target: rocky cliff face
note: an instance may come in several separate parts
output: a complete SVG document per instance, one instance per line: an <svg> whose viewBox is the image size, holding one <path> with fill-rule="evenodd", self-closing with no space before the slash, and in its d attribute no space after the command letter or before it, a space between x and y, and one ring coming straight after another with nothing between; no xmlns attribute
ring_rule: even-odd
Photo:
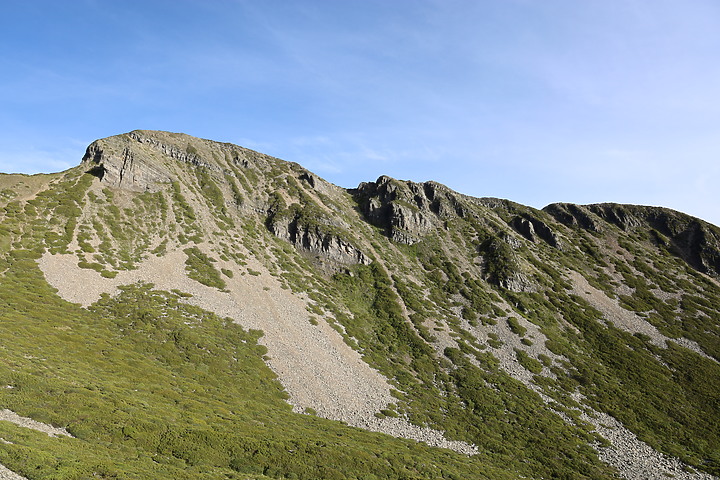
<svg viewBox="0 0 720 480"><path fill-rule="evenodd" d="M509 224L519 233L532 242L544 241L551 246L557 248L562 248L562 242L549 226L541 220L531 215L526 214L514 217Z"/></svg>
<svg viewBox="0 0 720 480"><path fill-rule="evenodd" d="M361 264L367 265L372 262L362 251L340 236L324 231L323 226L303 224L298 217L291 218L287 217L281 218L273 217L268 223L270 231L279 238L284 240L301 250L341 265Z"/></svg>
<svg viewBox="0 0 720 480"><path fill-rule="evenodd" d="M126 135L99 140L89 146L82 160L103 183L120 189L154 192L177 180L177 170L164 163L168 159L215 174L221 182L233 171L221 159L233 166L260 172L268 172L275 159L238 147L165 132L134 131ZM697 219L664 208L605 204L582 206L570 204L552 204L542 210L564 225L601 233L608 224L629 232L641 229L700 271L720 277L720 231ZM448 220L464 217L467 213L468 199L435 182L416 183L399 181L383 175L374 182L363 183L350 191L367 221L381 229L394 242L411 245L418 242L426 235L444 226ZM325 229L317 225L303 225L299 218L277 217L271 210L269 215L275 217L266 222L271 231L288 242L311 253L339 263L369 263L368 256L346 239L329 233L332 228ZM562 248L562 241L550 225L532 213L522 212L506 221L510 227L531 242L542 241L555 248ZM321 194L326 195L339 189L296 165L298 182ZM246 206L256 211L268 210L268 198L256 195ZM508 208L504 201L489 199L473 199L491 208ZM520 281L511 283L517 287L521 284L530 285Z"/></svg>
<svg viewBox="0 0 720 480"><path fill-rule="evenodd" d="M145 156L138 156L135 151L128 146L119 148L109 145L107 141L100 140L93 142L87 149L83 161L103 183L113 187L135 191L158 191L163 185L171 182L171 178L167 171L157 163L148 161Z"/></svg>
<svg viewBox="0 0 720 480"><path fill-rule="evenodd" d="M338 229L329 215L320 215L308 225L306 215L291 216L288 212L277 212L267 194L271 186L267 175L285 162L236 146L197 139L186 135L163 132L134 131L127 134L96 141L89 146L82 162L104 184L118 189L139 192L158 192L174 182L182 182L199 174L208 176L221 192L231 193L236 199L226 204L236 207L240 204L245 214L266 214L265 223L272 233L302 250L323 260L341 264L367 264L371 261L363 252L337 233ZM339 189L295 164L286 164L292 167L289 172L283 172L279 178L291 176L297 179L293 187L304 186L315 194L328 195L337 194ZM255 191L237 192L237 184L234 193L230 178L239 172L243 179L258 179ZM288 190L286 182L276 193ZM296 188L293 193L301 193ZM237 202L240 195L243 201Z"/></svg>
<svg viewBox="0 0 720 480"><path fill-rule="evenodd" d="M209 172L221 177L232 172L232 167L262 171L269 169L271 163L277 159L234 145L221 143L169 132L145 131L137 130L129 133L95 141L89 146L83 159L83 164L87 165L104 182L113 187L136 191L157 191L164 184L179 180L177 174L183 171L180 165Z"/></svg>
<svg viewBox="0 0 720 480"><path fill-rule="evenodd" d="M698 219L666 208L611 204L601 204L597 205L589 205L588 209L606 221L619 227L625 231L641 231L651 236L658 244L667 248L701 272L720 277L720 229Z"/></svg>
<svg viewBox="0 0 720 480"><path fill-rule="evenodd" d="M435 182L417 183L399 181L382 175L376 182L360 183L357 189L351 191L367 220L374 225L382 229L387 236L396 242L410 245L417 242L425 235L434 229L441 227L447 219L464 215L464 211L456 193Z"/></svg>
<svg viewBox="0 0 720 480"><path fill-rule="evenodd" d="M546 206L543 210L551 215L560 222L568 226L577 227L599 233L601 230L598 217L584 207L572 204L557 203Z"/></svg>
<svg viewBox="0 0 720 480"><path fill-rule="evenodd" d="M543 209L564 225L577 227L599 233L611 226L619 228L625 232L636 232L648 237L658 245L667 249L684 260L694 268L704 273L708 273L716 277L720 276L720 229L699 219L666 208L613 204L596 204L584 206L565 204L553 204Z"/></svg>

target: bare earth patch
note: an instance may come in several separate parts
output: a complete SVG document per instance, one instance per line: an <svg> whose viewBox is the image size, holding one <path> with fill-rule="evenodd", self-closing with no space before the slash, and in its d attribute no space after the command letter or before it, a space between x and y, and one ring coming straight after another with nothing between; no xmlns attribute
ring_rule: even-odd
<svg viewBox="0 0 720 480"><path fill-rule="evenodd" d="M230 317L245 328L262 330L264 335L259 342L268 348L268 363L290 396L289 402L298 413L310 407L324 418L343 421L349 425L423 442L469 454L476 453L475 447L464 442L448 441L439 431L418 427L400 419L377 419L374 414L395 400L390 394L391 388L385 377L365 363L358 352L349 347L335 330L323 320L311 325L306 299L282 288L260 263L250 261L253 270L264 272L260 275L246 275L232 262L218 262L215 266L233 270L233 278L226 279L226 292L205 286L187 277L185 270L186 255L178 249L162 257L151 257L142 263L137 270L120 272L114 279L104 278L94 270L79 268L75 255L44 255L38 262L47 280L65 300L87 306L98 300L103 293L115 294L119 285L147 282L162 290L176 289L193 295L185 301L224 317Z"/></svg>
<svg viewBox="0 0 720 480"><path fill-rule="evenodd" d="M571 272L570 278L573 284L573 293L583 298L602 313L604 318L618 328L630 333L640 333L648 336L653 344L662 348L667 348L667 342L672 341L708 359L715 360L704 352L696 342L685 338L671 338L664 335L654 326L638 315L620 306L617 300L609 298L605 293L589 284L587 280L580 273Z"/></svg>

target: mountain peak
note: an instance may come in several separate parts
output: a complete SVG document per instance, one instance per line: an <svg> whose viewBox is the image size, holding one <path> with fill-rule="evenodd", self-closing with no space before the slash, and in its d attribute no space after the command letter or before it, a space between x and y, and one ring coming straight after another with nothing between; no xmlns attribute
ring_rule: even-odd
<svg viewBox="0 0 720 480"><path fill-rule="evenodd" d="M271 479L472 478L711 478L688 473L690 467L720 475L718 394L720 382L720 231L712 225L668 209L616 204L554 204L539 210L502 199L468 197L436 182L412 182L384 176L346 191L297 165L237 146L175 133L139 130L93 142L79 167L48 176L0 176L0 339L0 399L9 419L31 419L66 428L78 442L42 441L0 421L2 464L24 475L46 479L70 468L80 476L163 478L227 478L255 474ZM441 452L407 439L456 450Z"/></svg>
<svg viewBox="0 0 720 480"><path fill-rule="evenodd" d="M640 232L660 245L664 245L694 268L704 273L720 277L720 229L701 220L666 208L608 203L585 205L558 203L537 210L502 199L468 197L434 181L416 183L383 175L373 182L361 182L357 188L348 190L368 223L380 228L393 242L410 245L419 242L432 231L445 228L449 222L465 217L477 208L483 208L500 216L511 232L505 236L512 244L512 235L516 233L530 241L543 240L553 247L562 248L561 229L550 220L567 227L584 229L598 234L609 228L618 228L626 232ZM228 176L239 174L256 182L255 188L233 193L229 197L243 196L245 209L270 212L269 224L275 233L288 238L295 238L293 223L281 225L277 222L288 215L278 211L291 205L302 205L313 195L338 195L343 191L300 166L240 146L194 137L187 134L148 130L135 131L98 140L87 148L82 163L106 185L122 189L140 192L162 190L163 186L197 174L208 175L224 190L230 190ZM368 256L356 251L350 256L366 263ZM334 222L327 216L323 222L331 229ZM274 206L278 198L283 200L284 207Z"/></svg>
<svg viewBox="0 0 720 480"><path fill-rule="evenodd" d="M102 181L114 187L137 191L156 191L161 184L169 183L176 179L178 170L174 164L180 163L222 172L224 162L247 162L250 151L241 147L198 138L184 134L159 131L136 130L128 133L97 140L88 147L82 161L87 164Z"/></svg>

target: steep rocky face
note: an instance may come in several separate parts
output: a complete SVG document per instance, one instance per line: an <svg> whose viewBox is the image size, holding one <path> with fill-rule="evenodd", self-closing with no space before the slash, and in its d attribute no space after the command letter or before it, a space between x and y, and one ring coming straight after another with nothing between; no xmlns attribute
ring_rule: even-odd
<svg viewBox="0 0 720 480"><path fill-rule="evenodd" d="M286 217L282 219L274 217L268 223L270 231L279 238L283 239L299 249L342 265L355 264L369 265L371 261L365 254L356 247L339 236L326 232L320 225L307 225L301 223L301 219L297 217L291 218Z"/></svg>
<svg viewBox="0 0 720 480"><path fill-rule="evenodd" d="M597 205L588 205L589 209L605 220L627 231L642 230L653 237L659 244L668 248L695 268L704 273L710 273L716 276L720 276L720 229L701 220L666 208L611 204L601 204Z"/></svg>
<svg viewBox="0 0 720 480"><path fill-rule="evenodd" d="M543 209L564 225L579 227L596 232L603 232L602 222L615 226L626 232L639 232L651 239L657 244L664 247L684 260L694 268L704 273L720 276L720 229L701 220L666 208L643 206L612 204L597 204L582 206L563 204L553 204Z"/></svg>
<svg viewBox="0 0 720 480"><path fill-rule="evenodd" d="M117 149L102 140L94 141L87 149L83 161L101 181L112 187L142 192L159 190L163 184L171 183L171 178L167 171L155 162L149 162L144 156L138 156L130 147L124 147Z"/></svg>
<svg viewBox="0 0 720 480"><path fill-rule="evenodd" d="M410 245L420 240L425 234L443 225L445 220L458 216L462 217L464 212L461 202L457 199L456 194L445 187L433 182L419 183L399 181L382 175L377 181L361 183L356 190L350 191L358 202L364 215L370 223L382 229L389 238L396 242Z"/></svg>
<svg viewBox="0 0 720 480"><path fill-rule="evenodd" d="M572 204L560 203L557 203L546 206L543 210L551 215L558 221L568 226L577 226L584 229L600 233L602 228L599 225L598 219L590 210L585 207Z"/></svg>
<svg viewBox="0 0 720 480"><path fill-rule="evenodd" d="M306 188L316 195L336 195L341 190L295 164L291 164L239 147L166 132L134 131L127 134L96 141L89 146L82 162L103 184L122 190L141 192L158 192L174 182L181 183L199 175L203 177L199 186L201 190L217 190L216 195L228 194L234 200L226 202L218 197L213 200L225 203L221 208L231 207L249 215L266 214L264 222L272 233L310 254L338 264L367 264L371 262L366 255L346 239L338 235L338 226L329 214L319 214L309 225L307 215L290 215L287 210L279 213L269 193L284 192L290 201L296 200L288 190L288 185L285 181L280 188L274 188L272 182L291 177L297 180L291 186L296 195ZM256 181L255 188L239 192L239 186L233 183L232 176L249 182ZM283 170L276 179L267 177L281 165ZM317 213L322 209L313 209Z"/></svg>
<svg viewBox="0 0 720 480"><path fill-rule="evenodd" d="M479 252L484 255L484 276L488 282L502 288L515 292L533 292L537 286L529 277L523 267L521 257L516 252L521 248L521 244L511 236L506 234L487 239L479 248Z"/></svg>
<svg viewBox="0 0 720 480"><path fill-rule="evenodd" d="M557 248L561 248L562 244L558 237L548 225L541 220L530 215L526 214L522 216L516 216L511 220L510 225L519 233L529 240L533 242L540 240L547 242L551 246Z"/></svg>
<svg viewBox="0 0 720 480"><path fill-rule="evenodd" d="M164 184L178 180L177 173L185 173L183 166L208 172L219 177L233 172L233 167L257 172L269 170L276 159L238 146L201 139L182 134L166 132L136 130L132 132L95 141L89 146L83 159L83 164L87 165L102 181L116 188L138 191L157 191Z"/></svg>

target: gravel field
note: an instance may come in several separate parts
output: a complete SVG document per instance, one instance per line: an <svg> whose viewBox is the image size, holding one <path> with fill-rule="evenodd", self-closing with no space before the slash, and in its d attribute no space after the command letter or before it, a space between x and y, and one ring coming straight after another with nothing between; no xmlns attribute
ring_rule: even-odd
<svg viewBox="0 0 720 480"><path fill-rule="evenodd" d="M143 281L153 283L162 290L178 289L194 295L186 301L225 317L230 317L244 327L263 330L265 334L259 342L268 348L269 364L287 391L295 411L302 412L308 407L315 410L319 416L344 422L357 427L415 440L469 454L477 452L475 445L446 440L441 432L415 426L401 419L388 418L378 419L373 415L393 400L387 380L378 372L367 365L358 353L345 344L341 336L324 321L312 326L309 320L306 299L281 288L276 279L269 275L261 264L251 261L249 267L263 273L259 276L243 275L233 263L218 262L217 266L234 270L234 277L227 280L229 293L204 286L188 278L184 270L185 254L179 250L160 258L152 257L143 263L138 270L122 272L114 279L102 278L96 271L78 268L75 255L46 255L38 262L48 281L67 300L87 306L96 301L102 293L115 293L119 285ZM639 480L674 477L680 479L714 479L709 475L686 472L683 464L678 460L656 452L613 418L599 413L596 418L586 417L612 445L607 448L597 447L601 460L617 468L624 479ZM608 321L627 331L645 333L657 344L664 347L667 338L642 319L619 306L616 301L590 286L581 275L572 277L576 292L602 311ZM505 371L535 390L529 374L515 359L514 348L521 347L518 336L510 331L504 320L489 329L505 344L495 352ZM544 346L544 337L534 325L520 319L534 345L528 349L533 356L542 353L555 358ZM688 341L680 343L702 353L697 345Z"/></svg>
<svg viewBox="0 0 720 480"><path fill-rule="evenodd" d="M696 342L685 338L672 339L664 335L654 326L644 319L633 312L621 307L617 300L609 298L605 293L589 284L585 277L576 272L572 272L571 277L574 288L573 293L583 298L603 313L605 319L610 322L616 327L630 333L639 333L647 335L652 343L662 348L667 348L667 342L672 341L699 354L708 359L715 361L715 359L707 355Z"/></svg>
<svg viewBox="0 0 720 480"><path fill-rule="evenodd" d="M317 325L311 324L306 299L282 288L277 280L266 272L261 263L250 260L248 267L264 273L258 276L246 275L233 263L219 261L216 266L233 270L233 278L226 280L228 293L208 287L188 278L185 273L185 254L178 250L161 257L151 257L136 270L120 272L115 279L106 279L93 270L78 268L75 255L46 255L38 262L48 281L64 299L87 306L98 300L102 293L115 294L118 286L142 281L155 284L156 288L166 290L178 289L194 295L186 301L223 317L230 317L245 328L262 330L264 335L259 342L268 348L268 363L290 396L289 402L298 413L312 407L320 417L342 421L352 426L418 441L468 454L476 453L475 447L465 442L446 440L441 432L413 425L401 419L378 419L373 415L395 400L390 394L390 386L386 379L362 360L361 355L346 344L340 334L324 321L320 320Z"/></svg>

